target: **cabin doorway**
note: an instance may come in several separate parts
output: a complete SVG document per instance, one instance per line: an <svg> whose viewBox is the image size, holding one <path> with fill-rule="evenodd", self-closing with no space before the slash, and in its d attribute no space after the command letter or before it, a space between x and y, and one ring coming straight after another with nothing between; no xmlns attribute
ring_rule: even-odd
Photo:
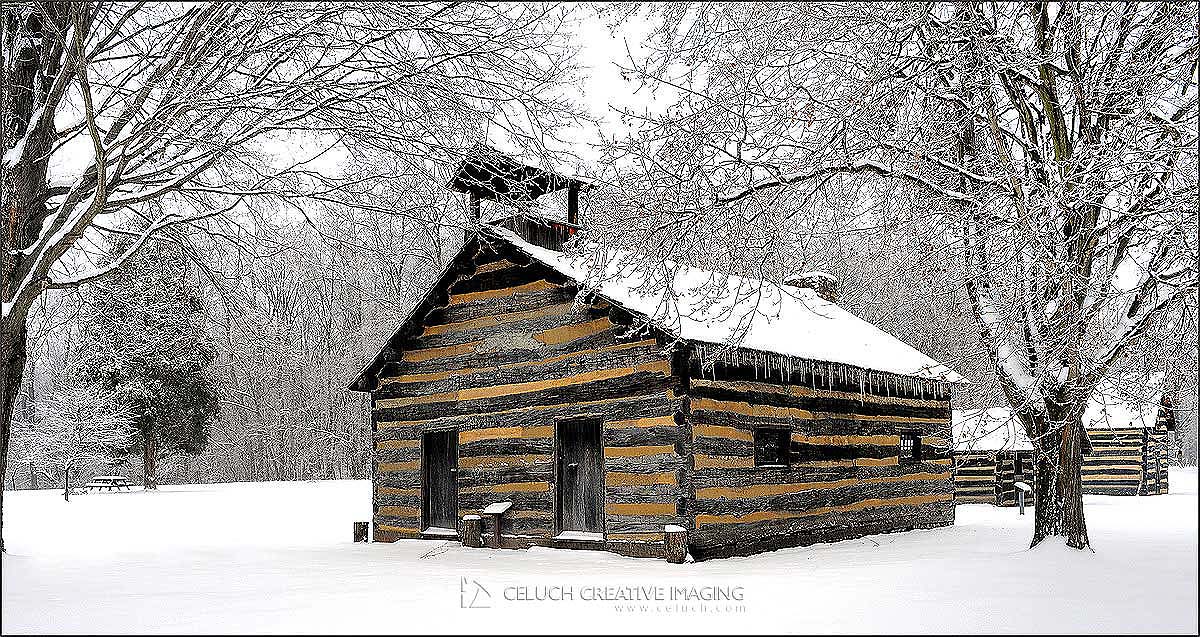
<svg viewBox="0 0 1200 637"><path fill-rule="evenodd" d="M1153 448L1151 455L1150 475L1153 476L1154 483L1154 487L1153 491L1147 490L1149 494L1163 494L1162 486L1160 470L1161 470L1159 449Z"/></svg>
<svg viewBox="0 0 1200 637"><path fill-rule="evenodd" d="M557 423L556 432L557 460L557 494L556 501L558 529L564 534L597 534L596 538L578 538L583 539L602 539L603 527L602 508L603 504L601 423L598 418L563 420Z"/></svg>
<svg viewBox="0 0 1200 637"><path fill-rule="evenodd" d="M422 517L426 532L440 532L457 531L457 430L424 433L422 441Z"/></svg>

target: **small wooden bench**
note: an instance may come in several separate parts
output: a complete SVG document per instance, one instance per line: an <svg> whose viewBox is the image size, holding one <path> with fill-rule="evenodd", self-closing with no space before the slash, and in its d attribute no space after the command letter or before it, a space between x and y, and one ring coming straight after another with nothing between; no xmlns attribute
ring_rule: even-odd
<svg viewBox="0 0 1200 637"><path fill-rule="evenodd" d="M120 476L98 476L93 478L91 482L87 483L83 488L83 492L98 491L114 491L122 489L131 490L133 485L126 477Z"/></svg>
<svg viewBox="0 0 1200 637"><path fill-rule="evenodd" d="M492 521L494 548L502 548L501 529L501 518L514 504L510 501L504 501L490 504L482 511L482 515L490 517Z"/></svg>

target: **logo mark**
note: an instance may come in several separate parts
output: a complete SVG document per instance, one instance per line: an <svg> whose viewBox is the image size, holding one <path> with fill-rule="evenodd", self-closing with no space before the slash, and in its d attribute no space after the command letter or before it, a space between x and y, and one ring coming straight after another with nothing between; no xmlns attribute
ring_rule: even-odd
<svg viewBox="0 0 1200 637"><path fill-rule="evenodd" d="M469 579L465 577L460 577L460 608L491 608L491 596L489 591L475 579Z"/></svg>

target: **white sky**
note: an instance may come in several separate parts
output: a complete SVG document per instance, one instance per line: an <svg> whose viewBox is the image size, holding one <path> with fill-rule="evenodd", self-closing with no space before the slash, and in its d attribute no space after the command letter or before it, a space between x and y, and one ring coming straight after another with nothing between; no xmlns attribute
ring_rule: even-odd
<svg viewBox="0 0 1200 637"><path fill-rule="evenodd" d="M577 100L588 108L591 114L601 119L600 129L586 126L567 138L575 141L569 149L579 156L584 163L593 163L599 158L592 145L600 140L601 134L611 136L625 130L618 115L612 110L613 106L640 109L651 106L653 102L646 90L635 93L639 86L638 81L622 77L618 64L627 64L627 48L637 53L650 27L649 23L643 20L631 19L620 24L614 33L608 27L606 17L596 15L591 11L585 10L580 12L575 30L579 50L576 61L580 68L581 83L573 91Z"/></svg>
<svg viewBox="0 0 1200 637"><path fill-rule="evenodd" d="M627 64L627 47L637 54L652 25L644 18L634 17L621 23L614 31L609 28L610 16L597 16L593 8L581 8L572 16L574 24L567 24L578 50L575 62L580 67L578 85L564 87L565 93L601 121L599 126L585 125L561 135L567 146L553 149L570 151L581 159L577 164L554 167L570 173L583 173L586 166L593 166L599 161L599 154L594 146L604 136L622 135L627 130L612 106L640 109L653 108L655 102L646 89L638 92L639 82L623 78L617 64ZM291 132L264 136L250 146L275 158L276 168L304 160L308 168L333 176L340 175L345 164L344 153L304 134ZM52 160L51 176L55 183L70 183L80 176L92 162L90 142L84 134L76 138L56 153ZM67 128L79 114L68 108L56 118L56 125Z"/></svg>

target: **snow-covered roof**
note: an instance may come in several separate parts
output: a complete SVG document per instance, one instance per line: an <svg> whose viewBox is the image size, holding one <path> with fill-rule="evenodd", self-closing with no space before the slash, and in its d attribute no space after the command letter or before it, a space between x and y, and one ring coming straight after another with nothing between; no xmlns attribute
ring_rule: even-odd
<svg viewBox="0 0 1200 637"><path fill-rule="evenodd" d="M1019 421L1013 417L1012 410L1008 408L999 407L995 408L970 410L953 410L952 415L952 426L954 441L954 450L958 452L987 452L1032 450L1032 443L1026 435Z"/></svg>
<svg viewBox="0 0 1200 637"><path fill-rule="evenodd" d="M1154 428L1162 403L1161 375L1150 381L1149 386L1159 388L1148 396L1129 396L1108 380L1102 381L1093 394L1084 415L1085 428L1097 429Z"/></svg>
<svg viewBox="0 0 1200 637"><path fill-rule="evenodd" d="M1032 450L1032 445L1023 428L1008 407L995 407L986 409L964 410L953 410L953 430L955 451L964 452L975 451ZM1105 380L1095 390L1084 413L1083 422L1086 430L1154 428L1162 402L1162 391L1158 390L1145 397L1140 398L1124 395L1113 382ZM1161 381L1161 377L1151 380L1150 386L1157 387Z"/></svg>
<svg viewBox="0 0 1200 637"><path fill-rule="evenodd" d="M819 296L813 290L780 285L746 277L724 275L667 261L664 268L647 274L636 267L636 255L622 250L599 251L603 260L570 255L534 245L506 228L488 226L484 231L507 242L525 254L576 281L611 302L647 318L651 324L682 339L724 346L732 340L741 348L815 361L845 364L861 368L950 383L965 382L964 377L893 336Z"/></svg>

